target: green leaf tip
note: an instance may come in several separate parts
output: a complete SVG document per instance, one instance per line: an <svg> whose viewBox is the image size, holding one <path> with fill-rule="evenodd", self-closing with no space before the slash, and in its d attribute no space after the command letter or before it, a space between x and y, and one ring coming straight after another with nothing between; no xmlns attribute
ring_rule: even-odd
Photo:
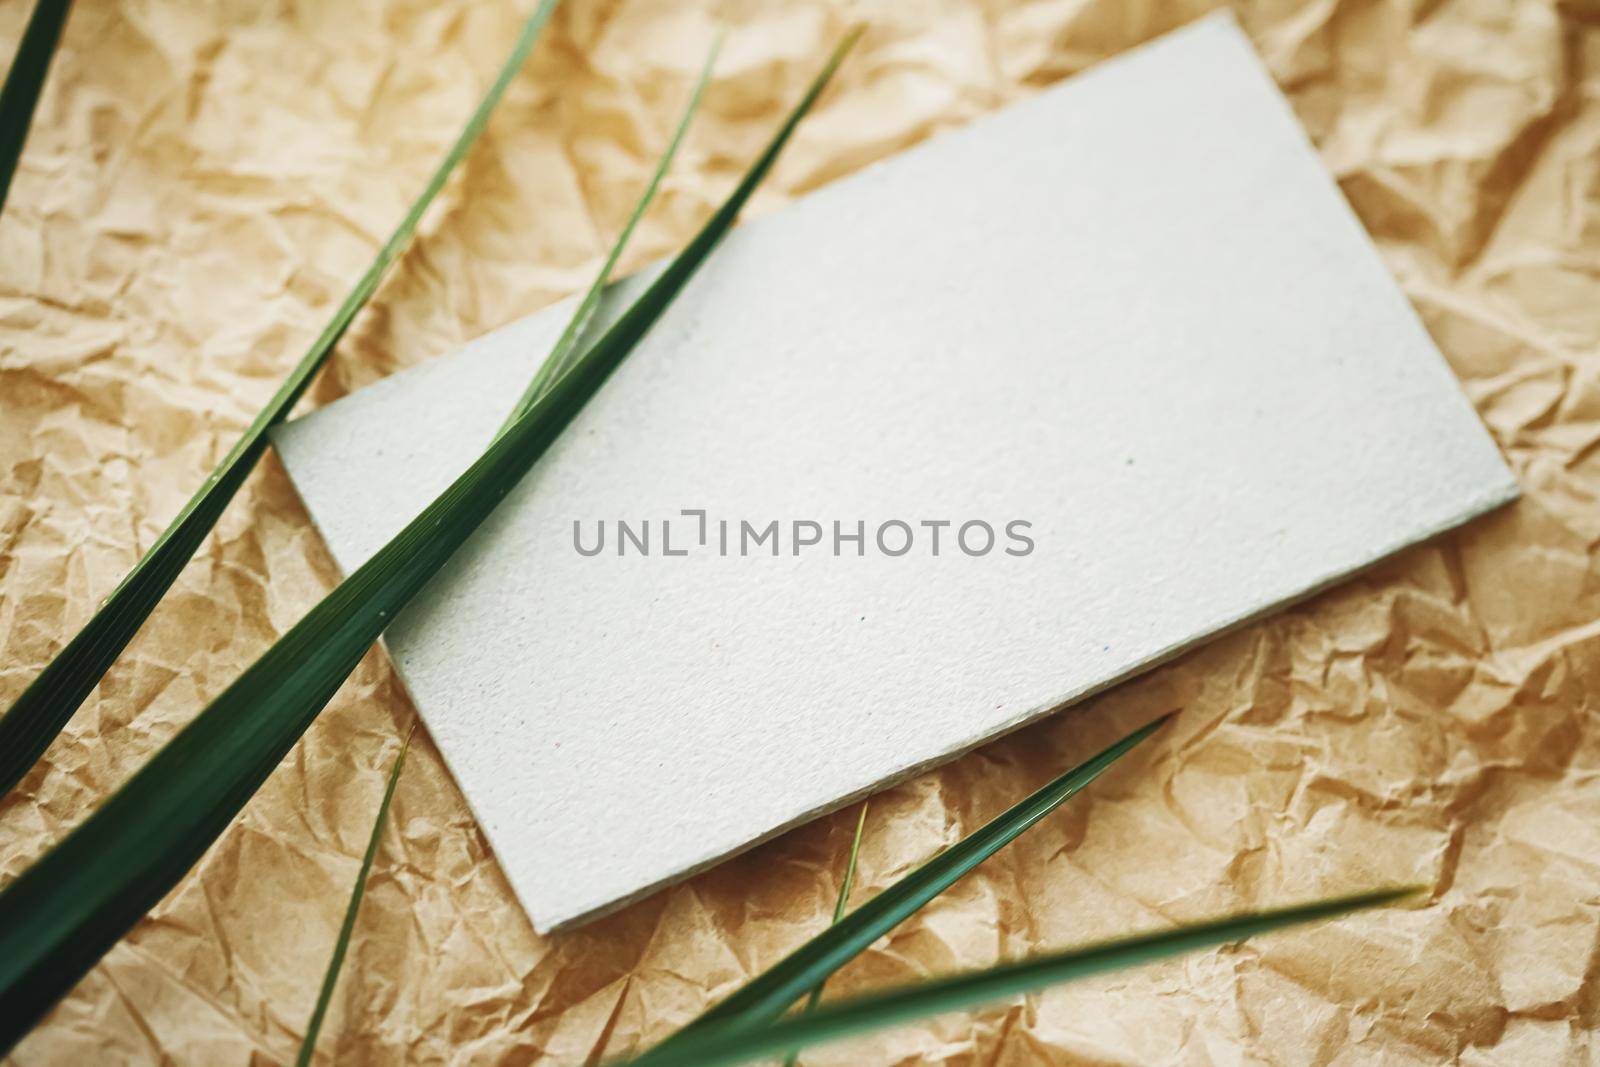
<svg viewBox="0 0 1600 1067"><path fill-rule="evenodd" d="M268 444L268 431L289 412L411 239L424 213L487 123L490 114L524 61L559 0L543 0L527 20L493 83L407 213L304 356L199 489L85 625L54 657L0 720L0 798L11 791L42 756L139 629L204 540Z"/></svg>
<svg viewBox="0 0 1600 1067"><path fill-rule="evenodd" d="M864 834L869 807L869 801L863 799L847 860L846 868L832 918L832 923L836 924L843 918L854 883L858 864L859 853Z"/></svg>
<svg viewBox="0 0 1600 1067"><path fill-rule="evenodd" d="M26 26L0 95L0 213L3 211L49 68L57 48L70 5L69 0L38 0Z"/></svg>
<svg viewBox="0 0 1600 1067"><path fill-rule="evenodd" d="M1394 903L1417 893L1415 885L1376 890L1268 911L1245 914L1097 943L1058 953L1043 954L1012 963L832 1003L814 1011L753 1029L733 1024L710 1025L679 1041L671 1041L615 1067L724 1067L933 1015L971 1008L1065 983L1241 940L1296 925L1335 918L1349 913Z"/></svg>
<svg viewBox="0 0 1600 1067"><path fill-rule="evenodd" d="M388 815L415 731L414 723L406 736L391 769L344 916L324 977L320 991L296 1060L296 1067L307 1067L313 1058L316 1043L344 962L374 860L380 844Z"/></svg>
<svg viewBox="0 0 1600 1067"><path fill-rule="evenodd" d="M858 819L830 925L836 925L844 916L854 881L860 848L864 833L869 802L864 800L861 805ZM805 1012L814 1011L822 998L825 981L813 987L806 1002ZM785 1061L786 1067L797 1067L799 1052L796 1048Z"/></svg>
<svg viewBox="0 0 1600 1067"><path fill-rule="evenodd" d="M615 267L638 224L652 202L664 177L682 142L703 97L725 37L725 29L719 28L681 118L650 179L595 277L550 353L539 368L498 432L503 434L512 423L529 409L570 366L586 329L593 320Z"/></svg>
<svg viewBox="0 0 1600 1067"><path fill-rule="evenodd" d="M1176 712L1170 712L1137 729L1083 763L1066 772L883 891L718 1004L664 1043L662 1048L675 1045L701 1029L728 1026L757 1030L781 1016L794 1002L936 896L1037 823L1115 764L1118 760L1170 722Z"/></svg>
<svg viewBox="0 0 1600 1067"><path fill-rule="evenodd" d="M724 203L613 326L461 475L398 534L314 607L78 827L0 892L0 1056L7 1052L137 919L178 883L293 746L393 618L420 592L538 460L674 300L730 227L822 87L814 83Z"/></svg>

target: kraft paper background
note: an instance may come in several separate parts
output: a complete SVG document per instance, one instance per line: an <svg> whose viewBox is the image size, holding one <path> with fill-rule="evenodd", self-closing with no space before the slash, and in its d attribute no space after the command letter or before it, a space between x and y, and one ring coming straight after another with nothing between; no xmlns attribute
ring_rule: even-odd
<svg viewBox="0 0 1600 1067"><path fill-rule="evenodd" d="M871 801L857 902L1114 737L1175 706L1177 725L867 953L829 986L854 991L1167 923L1397 881L1431 885L1428 904L1293 932L811 1052L809 1064L1133 1064L1588 1063L1600 1007L1600 484L1600 9L1591 3L1321 1L1242 4L1237 12L1520 478L1524 500L1309 603ZM503 56L523 12L512 2L269 3L80 0L70 18L0 230L0 702L13 699L161 530L312 338L425 179ZM760 212L1200 15L1210 4L1100 0L698 3L567 1L474 151L311 395L318 404L538 308L586 283L666 140L721 14L733 27L701 117L627 260L644 263L677 247L727 190L848 24L866 18L871 30L752 206ZM841 811L575 933L534 936L426 736L419 732L321 1046L324 1063L586 1064L654 1042L826 923L857 812ZM218 844L16 1052L14 1063L274 1064L293 1059L391 762L415 713L375 652ZM0 813L0 877L13 877L122 781L337 580L277 461L269 458L96 696ZM30 4L0 5L0 54L11 55Z"/></svg>

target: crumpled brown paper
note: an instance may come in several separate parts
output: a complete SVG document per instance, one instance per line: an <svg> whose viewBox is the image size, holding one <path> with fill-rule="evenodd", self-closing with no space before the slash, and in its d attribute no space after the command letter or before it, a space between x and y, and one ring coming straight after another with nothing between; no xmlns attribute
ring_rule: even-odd
<svg viewBox="0 0 1600 1067"><path fill-rule="evenodd" d="M873 800L855 900L866 897L1070 764L1164 709L1183 708L1176 726L844 970L829 989L848 992L1165 923L1403 880L1432 885L1430 903L1292 932L810 1052L811 1064L1130 1064L1585 1063L1599 1053L1600 751L1592 730L1600 684L1600 10L1586 3L1262 1L1238 13L1521 479L1525 500L1297 608ZM419 188L501 58L522 13L510 2L195 5L174 0L103 0L74 8L0 230L0 696L8 704L150 543L308 342ZM317 404L458 344L584 285L662 148L721 13L734 25L696 129L627 258L637 265L679 246L725 191L847 25L864 17L872 28L753 206L759 212L1185 22L1211 4L1090 0L712 3L568 0L479 145L312 395ZM580 1064L651 1044L826 923L856 812L840 812L573 934L541 939L528 926L430 743L418 736L321 1045L325 1063ZM375 652L221 841L14 1054L15 1063L280 1064L295 1054L390 764L414 712ZM66 832L335 582L336 573L275 460L268 460L96 696L0 814L0 876L11 877ZM0 7L4 55L14 48L29 4Z"/></svg>

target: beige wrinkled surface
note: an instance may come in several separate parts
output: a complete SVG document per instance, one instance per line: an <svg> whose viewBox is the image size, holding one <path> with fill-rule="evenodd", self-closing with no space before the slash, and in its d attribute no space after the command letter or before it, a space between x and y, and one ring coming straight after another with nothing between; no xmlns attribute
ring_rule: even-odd
<svg viewBox="0 0 1600 1067"><path fill-rule="evenodd" d="M1319 1L1241 4L1240 17L1513 465L1527 494L1521 502L1325 596L873 800L855 899L864 898L1112 737L1176 705L1177 726L856 961L830 988L853 991L1139 928L1381 883L1420 879L1435 889L1429 905L1294 932L812 1052L814 1064L1586 1063L1600 1052L1588 1032L1600 1011L1600 744L1591 738L1600 668L1600 10L1589 3ZM82 0L72 14L0 232L0 700L10 701L148 545L306 345L418 188L500 59L520 16L511 3L188 4L179 0ZM579 1064L653 1042L826 923L856 813L842 811L587 928L550 939L533 935L430 744L419 735L321 1046L325 1063ZM215 849L16 1051L15 1063L266 1064L293 1058L410 705L374 653ZM316 403L443 351L583 285L661 148L711 35L710 3L569 1L414 246L312 392ZM854 16L872 29L755 203L760 211L1193 18L1209 5L1103 0L926 0L851 4L776 1L720 5L734 25L702 116L628 259L647 262L691 234ZM0 875L12 876L66 831L334 583L335 572L275 459L267 461L106 683L0 814ZM0 5L4 54L14 47L28 4Z"/></svg>

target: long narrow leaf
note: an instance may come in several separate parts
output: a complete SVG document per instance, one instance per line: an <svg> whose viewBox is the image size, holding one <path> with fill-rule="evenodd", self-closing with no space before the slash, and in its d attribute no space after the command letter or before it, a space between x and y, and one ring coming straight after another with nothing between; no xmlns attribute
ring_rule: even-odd
<svg viewBox="0 0 1600 1067"><path fill-rule="evenodd" d="M875 941L1098 777L1124 755L1159 729L1176 713L1170 713L1128 735L1089 760L1060 776L924 865L909 874L783 959L666 1041L663 1047L676 1045L701 1029L720 1028L760 1029L784 1013L790 1005Z"/></svg>
<svg viewBox="0 0 1600 1067"><path fill-rule="evenodd" d="M849 896L853 885L869 802L863 801L840 888L830 925L836 925L844 917ZM825 982L813 986L804 1010L808 1013L815 1010L822 996ZM797 1049L790 1053L786 1061L787 1067L796 1067L799 1053Z"/></svg>
<svg viewBox="0 0 1600 1067"><path fill-rule="evenodd" d="M527 21L497 77L415 202L315 342L205 482L79 633L55 657L0 720L0 797L9 792L36 762L126 646L199 547L268 444L267 431L288 413L410 240L424 212L487 123L488 117L528 54L558 0L543 0Z"/></svg>
<svg viewBox="0 0 1600 1067"><path fill-rule="evenodd" d="M538 373L501 433L536 401L561 374L596 307L622 250L651 201L697 109L723 38L718 34L680 122L651 179L589 289L554 348L540 365ZM347 910L297 1060L297 1067L306 1067L311 1061L322 1024L343 963L372 865L411 739L409 733L391 771L382 801L377 812ZM851 870L855 867L852 851Z"/></svg>
<svg viewBox="0 0 1600 1067"><path fill-rule="evenodd" d="M710 50L680 121L651 178L593 281L546 360L542 363L500 430L501 434L535 402L570 365L585 330L593 318L614 269L634 230L653 200L660 184L678 150L705 91L723 40L720 31Z"/></svg>
<svg viewBox="0 0 1600 1067"><path fill-rule="evenodd" d="M1328 919L1351 912L1391 903L1421 891L1415 886L1362 893L1298 906L1238 916L1104 942L1069 951L1043 955L989 969L911 985L893 991L837 1002L811 1013L753 1030L723 1024L708 1028L613 1067L724 1067L807 1045L829 1041L936 1014L975 1007L1020 994L1251 937L1293 925Z"/></svg>
<svg viewBox="0 0 1600 1067"><path fill-rule="evenodd" d="M355 923L401 773L408 753L412 736L409 732L393 764L348 904L312 1015L296 1061L296 1067L306 1067L312 1060L318 1036L347 953Z"/></svg>
<svg viewBox="0 0 1600 1067"><path fill-rule="evenodd" d="M736 189L703 228L605 335L522 417L409 525L308 613L86 821L0 894L0 1054L4 1053L133 923L179 881L298 740L387 624L432 578L538 459L673 300L728 229L832 74L853 37L843 43Z"/></svg>
<svg viewBox="0 0 1600 1067"><path fill-rule="evenodd" d="M42 86L57 46L70 4L68 0L39 0L29 20L0 94L0 212L4 207L12 181L33 117Z"/></svg>

